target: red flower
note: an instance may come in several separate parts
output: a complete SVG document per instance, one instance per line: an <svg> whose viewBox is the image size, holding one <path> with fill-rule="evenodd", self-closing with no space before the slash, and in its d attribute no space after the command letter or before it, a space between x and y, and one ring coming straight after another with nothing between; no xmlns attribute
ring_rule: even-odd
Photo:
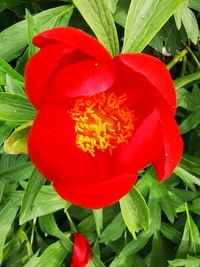
<svg viewBox="0 0 200 267"><path fill-rule="evenodd" d="M170 176L180 159L182 152L182 142L174 116L176 108L176 102L174 86L169 74L164 64L157 59L145 54L122 54L112 58L100 43L92 37L78 29L62 27L46 31L36 36L32 42L42 49L30 59L26 67L26 88L29 99L39 111L29 135L28 146L30 157L40 172L49 180L53 181L54 188L64 199L81 206L91 208L100 208L114 203L132 189L139 170L152 163L157 173L159 182Z"/></svg>
<svg viewBox="0 0 200 267"><path fill-rule="evenodd" d="M91 257L91 251L90 246L86 238L84 237L79 233L75 233L74 236L74 246L72 258L72 262L71 267L85 267L89 261Z"/></svg>

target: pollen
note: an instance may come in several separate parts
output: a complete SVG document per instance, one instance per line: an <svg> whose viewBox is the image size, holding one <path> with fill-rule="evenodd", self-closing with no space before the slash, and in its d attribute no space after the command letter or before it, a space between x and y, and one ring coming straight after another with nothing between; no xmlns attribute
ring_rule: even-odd
<svg viewBox="0 0 200 267"><path fill-rule="evenodd" d="M129 107L127 102L127 98L125 94L118 96L113 93L104 93L104 92L96 95L80 97L75 100L74 106L69 112L75 122L76 142L77 147L84 151L88 153L93 157L95 157L95 153L99 150L103 152L107 150L112 154L114 149L119 148L120 146L128 144L129 141L133 134L134 130L134 125L135 119L133 111Z"/></svg>

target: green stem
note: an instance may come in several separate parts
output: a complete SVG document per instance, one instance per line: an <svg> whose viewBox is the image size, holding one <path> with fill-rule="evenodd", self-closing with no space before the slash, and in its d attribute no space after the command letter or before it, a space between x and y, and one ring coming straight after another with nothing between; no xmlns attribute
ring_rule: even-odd
<svg viewBox="0 0 200 267"><path fill-rule="evenodd" d="M187 49L183 49L185 50L180 51L180 53L171 60L167 65L167 67L169 70L175 65L188 53Z"/></svg>
<svg viewBox="0 0 200 267"><path fill-rule="evenodd" d="M185 47L192 57L198 68L200 69L200 63L197 58L196 56L190 48L186 43L182 42L182 43Z"/></svg>

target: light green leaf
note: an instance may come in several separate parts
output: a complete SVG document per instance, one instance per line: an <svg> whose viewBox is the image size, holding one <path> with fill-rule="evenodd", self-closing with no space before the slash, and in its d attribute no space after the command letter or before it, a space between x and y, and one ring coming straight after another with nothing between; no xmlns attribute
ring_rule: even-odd
<svg viewBox="0 0 200 267"><path fill-rule="evenodd" d="M125 29L124 43L122 51L123 53L130 52L141 52L149 43L154 36L177 9L187 2L184 0L153 0L149 1L143 0L132 0L127 17Z"/></svg>
<svg viewBox="0 0 200 267"><path fill-rule="evenodd" d="M112 56L118 55L119 51L119 46L116 28L110 11L107 4L106 0L74 0L73 2L80 12L88 24L94 32L100 42L105 46Z"/></svg>
<svg viewBox="0 0 200 267"><path fill-rule="evenodd" d="M0 58L0 71L4 73L9 75L10 77L19 81L23 83L24 82L24 78L14 69L2 58ZM0 39L0 43L1 45L1 41ZM1 32L0 34L1 36ZM0 53L1 55L1 51Z"/></svg>
<svg viewBox="0 0 200 267"><path fill-rule="evenodd" d="M182 22L186 32L189 40L190 39L195 44L197 44L197 42L199 34L198 23L194 14L190 9L185 6L184 6L180 8L175 12L174 16L176 23L177 28L180 30Z"/></svg>
<svg viewBox="0 0 200 267"><path fill-rule="evenodd" d="M93 210L93 212L95 220L96 226L96 230L99 236L100 236L101 231L103 227L103 209L96 209L98 210Z"/></svg>
<svg viewBox="0 0 200 267"><path fill-rule="evenodd" d="M18 124L29 121L34 120L34 119L36 115L36 111L30 103L26 98L20 95L7 93L0 93L0 120L12 122Z"/></svg>
<svg viewBox="0 0 200 267"><path fill-rule="evenodd" d="M190 173L183 168L179 166L177 166L174 171L175 174L179 177L189 186L194 183L195 184L199 186L200 186L200 179L194 175ZM191 187L192 190L195 188Z"/></svg>
<svg viewBox="0 0 200 267"><path fill-rule="evenodd" d="M7 234L8 234L12 224L15 218L17 211L19 207L16 205L14 201L10 201L3 207L1 207L0 218L0 237L1 235L0 242L0 265L2 262L3 252L4 244L6 240Z"/></svg>
<svg viewBox="0 0 200 267"><path fill-rule="evenodd" d="M27 23L25 19L7 28L0 33L0 57L7 61L10 61L14 59L19 56L28 43L28 34ZM60 26L67 26L73 11L73 5L63 5L50 9L46 10L38 14L33 17L35 23L38 23L40 32L48 29Z"/></svg>
<svg viewBox="0 0 200 267"><path fill-rule="evenodd" d="M5 142L4 145L4 149L6 153L11 154L24 154L28 153L27 148L27 141L28 135L32 126L33 122L31 121L20 126L13 132Z"/></svg>
<svg viewBox="0 0 200 267"><path fill-rule="evenodd" d="M105 266L101 260L100 261L99 257L96 256L95 253L92 253L92 257L88 264L87 263L86 267L105 267Z"/></svg>
<svg viewBox="0 0 200 267"><path fill-rule="evenodd" d="M24 83L21 82L17 80L12 78L7 74L5 76L6 80L5 78L6 81L4 89L5 89L5 92L15 94L19 94L23 96L25 96Z"/></svg>
<svg viewBox="0 0 200 267"><path fill-rule="evenodd" d="M66 250L60 241L58 241L48 246L45 251L44 251L40 257L37 257L38 253L31 258L24 266L25 267L47 267L45 266L56 267L61 266L66 256L68 251Z"/></svg>
<svg viewBox="0 0 200 267"><path fill-rule="evenodd" d="M137 189L135 186L129 193L120 200L121 213L127 227L135 239L136 239L136 233L140 230L144 229L147 231L149 227L149 211L145 201L143 197Z"/></svg>
<svg viewBox="0 0 200 267"><path fill-rule="evenodd" d="M28 51L29 57L30 57L38 51L38 48L37 48L33 45L32 40L35 35L39 33L39 29L36 26L34 22L33 18L29 12L30 11L26 10L26 19L27 23L28 37L28 43L29 47Z"/></svg>

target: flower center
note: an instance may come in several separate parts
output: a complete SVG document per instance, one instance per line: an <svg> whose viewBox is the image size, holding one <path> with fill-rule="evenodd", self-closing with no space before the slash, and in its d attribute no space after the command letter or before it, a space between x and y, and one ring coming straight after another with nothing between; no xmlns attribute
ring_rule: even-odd
<svg viewBox="0 0 200 267"><path fill-rule="evenodd" d="M103 93L105 92L92 96L81 97L76 99L74 107L69 111L75 123L76 139L76 143L77 147L88 153L94 157L96 150L100 150L103 152L107 150L112 154L112 150L118 147L123 144L127 144L130 137L133 135L135 118L132 110L129 109L126 97L126 95L117 96L113 93Z"/></svg>

